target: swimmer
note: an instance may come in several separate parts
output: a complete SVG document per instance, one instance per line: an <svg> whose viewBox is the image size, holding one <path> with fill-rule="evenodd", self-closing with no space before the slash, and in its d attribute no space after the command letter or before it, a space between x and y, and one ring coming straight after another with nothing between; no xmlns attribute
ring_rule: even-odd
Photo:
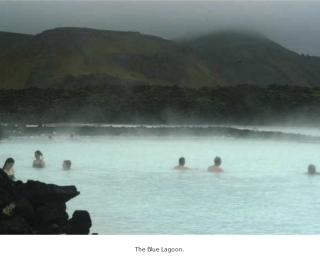
<svg viewBox="0 0 320 256"><path fill-rule="evenodd" d="M320 173L315 171L317 170L316 169L315 165L311 164L308 166L308 172L305 174L312 175L320 175Z"/></svg>
<svg viewBox="0 0 320 256"><path fill-rule="evenodd" d="M185 165L185 159L184 157L180 157L179 160L179 165L175 166L174 169L185 170L190 170L190 168L188 167L183 166Z"/></svg>
<svg viewBox="0 0 320 256"><path fill-rule="evenodd" d="M36 151L35 152L35 158L36 158L33 162L33 167L36 168L44 168L45 166L45 162L43 160L43 154L38 150Z"/></svg>
<svg viewBox="0 0 320 256"><path fill-rule="evenodd" d="M8 158L5 162L3 168L2 168L3 170L8 176L11 180L15 180L14 170L13 168L14 162L15 162L13 158Z"/></svg>
<svg viewBox="0 0 320 256"><path fill-rule="evenodd" d="M70 170L71 168L71 161L69 160L64 160L63 163L62 168L63 166L63 170Z"/></svg>
<svg viewBox="0 0 320 256"><path fill-rule="evenodd" d="M220 157L218 156L216 156L214 160L214 165L213 165L209 167L208 167L207 171L210 172L224 172L224 171L221 167L220 169L221 162L222 162Z"/></svg>

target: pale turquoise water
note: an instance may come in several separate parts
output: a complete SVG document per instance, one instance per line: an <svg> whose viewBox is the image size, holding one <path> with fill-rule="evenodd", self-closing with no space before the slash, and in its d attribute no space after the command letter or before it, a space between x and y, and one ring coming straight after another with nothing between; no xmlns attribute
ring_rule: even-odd
<svg viewBox="0 0 320 256"><path fill-rule="evenodd" d="M31 179L62 185L76 185L81 194L67 203L69 216L77 209L89 210L93 223L91 231L103 234L320 234L320 176L311 177L305 174L308 164L313 163L320 169L320 144L275 141L202 138L134 138L82 137L75 141L69 141L62 137L50 140L46 138L13 138L9 140L0 141L0 159L3 163L7 157L12 157L16 160L15 167L16 177L24 181ZM35 149L43 152L47 168L42 170L31 168ZM222 166L226 172L221 174L206 173L206 168L211 165L216 154L222 158ZM186 166L200 168L192 171L178 171L172 169L180 156L186 157ZM72 160L74 171L62 171L62 162L65 158Z"/></svg>

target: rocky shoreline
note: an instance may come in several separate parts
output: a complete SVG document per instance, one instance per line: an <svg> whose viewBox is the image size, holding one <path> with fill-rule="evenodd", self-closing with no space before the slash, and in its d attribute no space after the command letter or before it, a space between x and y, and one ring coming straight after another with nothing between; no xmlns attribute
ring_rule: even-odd
<svg viewBox="0 0 320 256"><path fill-rule="evenodd" d="M76 210L70 219L66 210L66 202L79 195L80 193L75 186L61 186L30 180L24 183L21 181L12 181L0 168L0 234L28 234L43 235L47 234L51 235L56 234L77 235L75 234L89 235L92 224L90 214L85 210Z"/></svg>
<svg viewBox="0 0 320 256"><path fill-rule="evenodd" d="M28 136L45 136L50 138L54 136L73 134L77 136L105 136L140 137L204 137L227 138L254 139L264 139L283 140L305 142L320 142L320 137L293 133L288 133L277 131L261 131L250 129L240 129L231 127L215 126L191 126L186 125L180 126L161 126L139 125L67 125L43 125L4 125L0 126L0 137L4 138Z"/></svg>

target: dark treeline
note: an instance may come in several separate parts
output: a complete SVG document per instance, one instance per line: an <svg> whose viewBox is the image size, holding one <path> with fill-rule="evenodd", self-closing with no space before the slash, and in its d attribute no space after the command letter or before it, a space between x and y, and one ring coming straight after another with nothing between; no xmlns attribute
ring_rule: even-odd
<svg viewBox="0 0 320 256"><path fill-rule="evenodd" d="M274 124L285 125L316 125L320 124L320 89L294 86L283 86L273 85L263 88L252 85L241 85L233 87L217 87L213 88L203 87L196 89L173 86L151 86L147 85L135 86L116 86L105 85L101 86L91 86L71 90L30 88L21 90L0 90L0 123L40 124L47 123L76 122L84 123L161 124L228 124L251 125L270 125Z"/></svg>

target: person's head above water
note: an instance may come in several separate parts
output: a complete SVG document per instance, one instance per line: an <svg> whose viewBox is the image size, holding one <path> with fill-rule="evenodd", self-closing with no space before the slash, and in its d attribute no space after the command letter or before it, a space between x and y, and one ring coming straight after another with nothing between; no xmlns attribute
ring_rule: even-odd
<svg viewBox="0 0 320 256"><path fill-rule="evenodd" d="M311 174L315 174L316 173L316 169L315 165L311 164L308 166L308 173Z"/></svg>
<svg viewBox="0 0 320 256"><path fill-rule="evenodd" d="M71 161L69 160L64 160L63 163L63 170L70 170L71 166Z"/></svg>
<svg viewBox="0 0 320 256"><path fill-rule="evenodd" d="M190 170L190 168L185 166L185 159L184 157L180 157L179 159L179 163L178 165L174 167L174 169L185 170Z"/></svg>
<svg viewBox="0 0 320 256"><path fill-rule="evenodd" d="M14 164L14 162L15 162L13 158L7 158L2 169L4 170L7 169L11 169Z"/></svg>
<svg viewBox="0 0 320 256"><path fill-rule="evenodd" d="M41 159L39 158L44 156L43 155L41 151L37 150L36 152L35 150L35 158L37 159Z"/></svg>
<svg viewBox="0 0 320 256"><path fill-rule="evenodd" d="M179 160L179 165L184 166L185 164L185 158L184 157L180 157Z"/></svg>
<svg viewBox="0 0 320 256"><path fill-rule="evenodd" d="M218 156L216 156L214 160L214 164L218 166L221 165L221 158Z"/></svg>

